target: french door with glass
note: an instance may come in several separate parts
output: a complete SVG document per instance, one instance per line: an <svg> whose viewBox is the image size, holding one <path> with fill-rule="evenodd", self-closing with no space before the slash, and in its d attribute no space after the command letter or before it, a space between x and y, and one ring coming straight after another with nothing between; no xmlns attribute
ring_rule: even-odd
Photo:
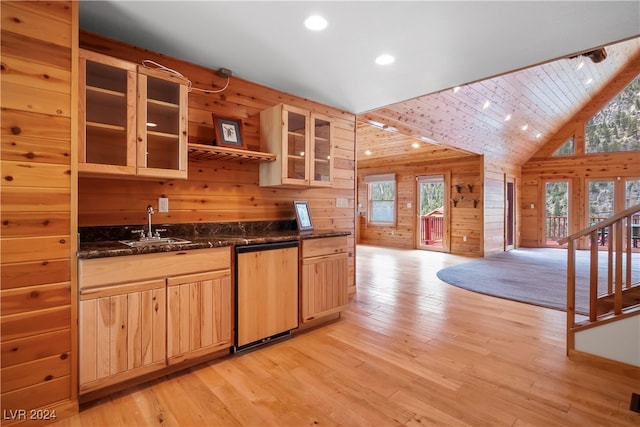
<svg viewBox="0 0 640 427"><path fill-rule="evenodd" d="M422 249L449 252L449 246L447 229L448 217L448 211L446 202L449 198L444 175L417 176L417 193L418 197L417 216L417 248Z"/></svg>

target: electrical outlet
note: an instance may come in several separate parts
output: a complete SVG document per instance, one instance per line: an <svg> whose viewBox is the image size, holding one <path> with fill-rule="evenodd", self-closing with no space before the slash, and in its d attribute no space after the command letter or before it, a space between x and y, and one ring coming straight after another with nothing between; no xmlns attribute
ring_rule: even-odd
<svg viewBox="0 0 640 427"><path fill-rule="evenodd" d="M168 213L169 208L168 207L168 198L159 198L158 201L158 212L161 213Z"/></svg>

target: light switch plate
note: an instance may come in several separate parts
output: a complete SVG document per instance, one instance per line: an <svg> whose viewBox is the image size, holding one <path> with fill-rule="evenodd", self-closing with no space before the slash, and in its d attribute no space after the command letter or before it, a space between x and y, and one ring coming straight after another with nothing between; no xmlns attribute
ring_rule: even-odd
<svg viewBox="0 0 640 427"><path fill-rule="evenodd" d="M158 212L161 213L168 213L169 208L168 207L168 198L159 198L158 201Z"/></svg>

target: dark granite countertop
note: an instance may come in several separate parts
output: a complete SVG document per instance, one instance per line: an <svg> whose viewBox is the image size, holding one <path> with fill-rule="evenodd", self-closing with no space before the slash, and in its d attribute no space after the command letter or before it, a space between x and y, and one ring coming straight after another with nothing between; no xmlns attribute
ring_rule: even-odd
<svg viewBox="0 0 640 427"><path fill-rule="evenodd" d="M96 235L89 241L84 241L81 237L78 252L78 258L85 259L165 252L231 246L277 242L351 235L343 231L318 230L308 233L301 233L295 229L262 229L256 228L222 229L207 235L207 229L201 229L190 235L185 228L171 230L179 233L161 233L165 236L189 240L191 243L182 243L155 245L136 247L130 247L118 241L132 238L130 237L121 237L112 232L103 237L110 240L96 239ZM129 231L129 227L125 228Z"/></svg>

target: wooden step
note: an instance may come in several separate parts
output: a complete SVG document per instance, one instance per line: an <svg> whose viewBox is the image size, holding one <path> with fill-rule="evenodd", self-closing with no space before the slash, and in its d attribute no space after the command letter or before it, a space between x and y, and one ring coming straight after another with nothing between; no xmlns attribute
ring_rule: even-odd
<svg viewBox="0 0 640 427"><path fill-rule="evenodd" d="M637 305L640 305L640 283L636 283L629 288L623 289L622 294L622 307L626 308ZM612 312L614 308L614 295L613 294L607 295L598 298L598 308L597 312L599 316L606 313Z"/></svg>

